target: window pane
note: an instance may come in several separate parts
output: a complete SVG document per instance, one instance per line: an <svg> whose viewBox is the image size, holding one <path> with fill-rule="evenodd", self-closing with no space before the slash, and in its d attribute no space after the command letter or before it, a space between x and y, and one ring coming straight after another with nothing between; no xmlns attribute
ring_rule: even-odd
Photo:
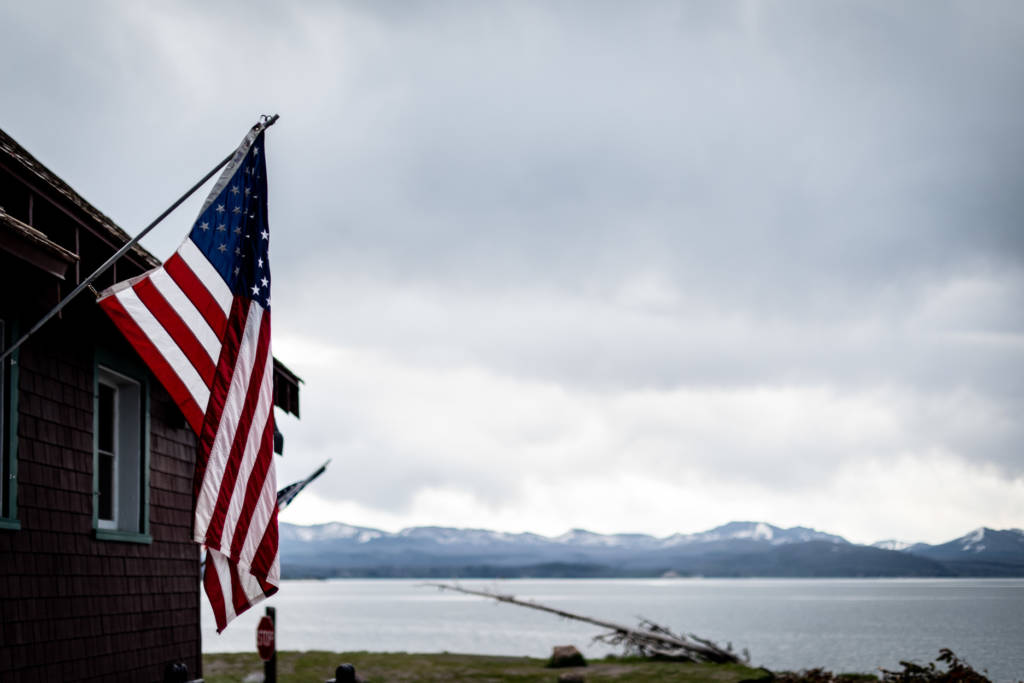
<svg viewBox="0 0 1024 683"><path fill-rule="evenodd" d="M113 520L113 456L105 453L99 453L98 459L99 498L98 505L98 517L102 520Z"/></svg>
<svg viewBox="0 0 1024 683"><path fill-rule="evenodd" d="M99 384L98 416L98 450L110 453L114 451L114 410L115 392L114 388L104 384Z"/></svg>

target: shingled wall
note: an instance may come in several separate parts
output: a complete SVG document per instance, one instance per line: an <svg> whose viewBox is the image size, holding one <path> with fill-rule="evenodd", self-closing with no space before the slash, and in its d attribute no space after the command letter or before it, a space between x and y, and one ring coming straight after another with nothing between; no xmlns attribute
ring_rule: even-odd
<svg viewBox="0 0 1024 683"><path fill-rule="evenodd" d="M95 539L92 526L93 450L93 340L107 323L97 316L86 323L67 320L57 323L24 347L20 355L18 449L18 530L0 529L0 681L161 681L166 663L183 660L194 678L200 675L199 547L190 540L192 473L195 455L194 437L159 384L150 381L150 545Z"/></svg>

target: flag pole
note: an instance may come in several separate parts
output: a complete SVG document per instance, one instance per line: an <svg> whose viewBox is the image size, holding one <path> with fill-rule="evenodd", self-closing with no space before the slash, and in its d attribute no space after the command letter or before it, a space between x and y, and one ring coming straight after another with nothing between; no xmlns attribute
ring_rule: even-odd
<svg viewBox="0 0 1024 683"><path fill-rule="evenodd" d="M95 271L84 280L19 339L0 355L0 365L47 322L61 311L72 300L88 287L174 210L227 164L234 157L234 150L203 177L139 233L125 244ZM275 123L280 116L275 114L271 116L264 115L253 128L261 132Z"/></svg>

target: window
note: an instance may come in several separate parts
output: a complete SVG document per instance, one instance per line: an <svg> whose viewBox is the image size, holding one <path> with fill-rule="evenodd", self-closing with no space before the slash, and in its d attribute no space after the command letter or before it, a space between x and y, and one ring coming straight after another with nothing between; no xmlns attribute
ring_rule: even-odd
<svg viewBox="0 0 1024 683"><path fill-rule="evenodd" d="M18 394L17 363L18 353L16 350L9 358L0 363L0 529L18 529L20 526L17 520L17 408ZM0 318L0 353L6 348L14 331Z"/></svg>
<svg viewBox="0 0 1024 683"><path fill-rule="evenodd" d="M94 517L97 538L150 543L148 532L148 454L147 385L144 374L118 371L107 365L97 364L94 400Z"/></svg>

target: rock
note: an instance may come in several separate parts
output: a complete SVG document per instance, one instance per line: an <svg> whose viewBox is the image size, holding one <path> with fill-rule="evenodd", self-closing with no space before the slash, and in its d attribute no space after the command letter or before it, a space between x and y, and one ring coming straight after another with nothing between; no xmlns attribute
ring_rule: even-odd
<svg viewBox="0 0 1024 683"><path fill-rule="evenodd" d="M364 679L357 674L354 665L347 663L343 663L336 668L334 679L329 679L328 683L364 683Z"/></svg>
<svg viewBox="0 0 1024 683"><path fill-rule="evenodd" d="M558 683L585 683L586 679L584 674L581 672L566 672L559 675L558 679Z"/></svg>
<svg viewBox="0 0 1024 683"><path fill-rule="evenodd" d="M561 668L570 667L587 666L586 660L577 648L572 645L566 645L564 646L554 646L552 655L547 664L548 668Z"/></svg>

